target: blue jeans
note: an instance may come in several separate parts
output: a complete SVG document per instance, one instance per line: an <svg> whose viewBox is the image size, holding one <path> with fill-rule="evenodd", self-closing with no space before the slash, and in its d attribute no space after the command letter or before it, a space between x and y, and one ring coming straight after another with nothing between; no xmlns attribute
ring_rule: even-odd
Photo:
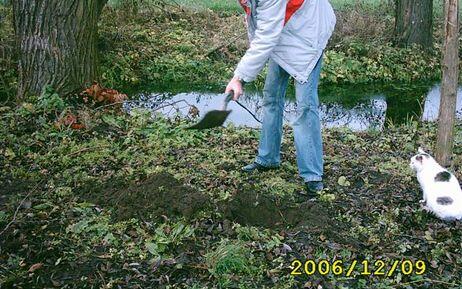
<svg viewBox="0 0 462 289"><path fill-rule="evenodd" d="M296 118L293 124L297 163L300 175L305 182L312 181L321 181L323 174L323 152L320 119L318 109L319 105L318 92L318 85L322 63L322 55L311 73L307 82L303 84L295 81L295 85L297 108ZM263 112L263 121L260 138L258 153L256 162L264 166L271 167L279 166L280 162L280 151L282 135L284 100L290 75L271 59L268 64L268 72L264 89Z"/></svg>

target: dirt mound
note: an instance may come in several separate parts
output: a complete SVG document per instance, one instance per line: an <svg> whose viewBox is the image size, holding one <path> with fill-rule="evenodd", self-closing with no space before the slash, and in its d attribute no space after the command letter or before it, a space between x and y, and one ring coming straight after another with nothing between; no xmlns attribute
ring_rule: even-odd
<svg viewBox="0 0 462 289"><path fill-rule="evenodd" d="M208 198L191 187L182 184L170 174L166 173L158 173L139 183L116 182L108 182L108 184L98 189L91 189L87 192L83 194L83 198L104 207L108 206L113 208L116 220L123 220L131 218L144 218L159 217L163 215L168 217L181 216L190 217L197 212L205 208L208 203Z"/></svg>
<svg viewBox="0 0 462 289"><path fill-rule="evenodd" d="M281 227L296 227L305 229L313 232L317 231L327 233L337 231L339 226L337 221L332 220L335 216L332 209L319 202L305 201L307 202L297 203L290 200L282 199L264 195L259 195L254 192L241 192L234 197L225 210L225 216L234 221L244 225L260 226L270 228Z"/></svg>

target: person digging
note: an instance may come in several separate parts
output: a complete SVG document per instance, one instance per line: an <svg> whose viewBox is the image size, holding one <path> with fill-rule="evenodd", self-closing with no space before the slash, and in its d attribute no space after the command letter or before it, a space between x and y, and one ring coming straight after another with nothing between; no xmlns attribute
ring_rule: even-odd
<svg viewBox="0 0 462 289"><path fill-rule="evenodd" d="M322 54L335 27L336 19L333 9L328 0L238 0L246 14L246 22L250 43L249 47L235 69L234 76L229 82L226 88L226 93L232 93L235 101L243 94L243 84L254 80L268 61L268 69L263 92L263 121L259 143L258 154L254 162L242 168L244 172L264 171L278 168L280 163L280 151L282 132L284 100L289 78L294 77L297 109L296 117L293 124L297 163L300 175L303 178L310 198L323 189L323 152L320 120L319 115L318 85L322 63Z"/></svg>

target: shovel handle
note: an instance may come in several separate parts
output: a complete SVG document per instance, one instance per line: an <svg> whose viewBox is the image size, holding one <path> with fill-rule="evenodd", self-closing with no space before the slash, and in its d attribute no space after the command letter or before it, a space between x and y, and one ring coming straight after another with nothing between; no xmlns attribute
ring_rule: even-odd
<svg viewBox="0 0 462 289"><path fill-rule="evenodd" d="M222 109L223 111L227 110L227 107L229 103L232 99L234 94L235 93L231 92L226 95L222 105Z"/></svg>

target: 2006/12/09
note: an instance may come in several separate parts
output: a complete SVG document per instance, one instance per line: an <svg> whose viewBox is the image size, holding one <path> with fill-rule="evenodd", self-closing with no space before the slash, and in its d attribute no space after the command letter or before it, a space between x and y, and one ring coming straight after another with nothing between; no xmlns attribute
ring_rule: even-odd
<svg viewBox="0 0 462 289"><path fill-rule="evenodd" d="M360 275L370 275L391 277L399 269L402 274L407 275L415 274L416 275L423 275L427 268L426 263L421 260L414 261L408 260L397 260L387 263L391 265L388 267L386 262L382 260L377 260L373 262L373 268L371 268L371 262L367 260L359 262L354 259L348 267L342 260L337 260L332 263L327 260L321 260L317 262L313 260L307 260L303 263L302 261L295 259L291 264L292 269L291 274L295 276L304 274L309 275L313 275L317 273L321 275L327 275L331 273L335 275L344 275L349 278L357 270Z"/></svg>

